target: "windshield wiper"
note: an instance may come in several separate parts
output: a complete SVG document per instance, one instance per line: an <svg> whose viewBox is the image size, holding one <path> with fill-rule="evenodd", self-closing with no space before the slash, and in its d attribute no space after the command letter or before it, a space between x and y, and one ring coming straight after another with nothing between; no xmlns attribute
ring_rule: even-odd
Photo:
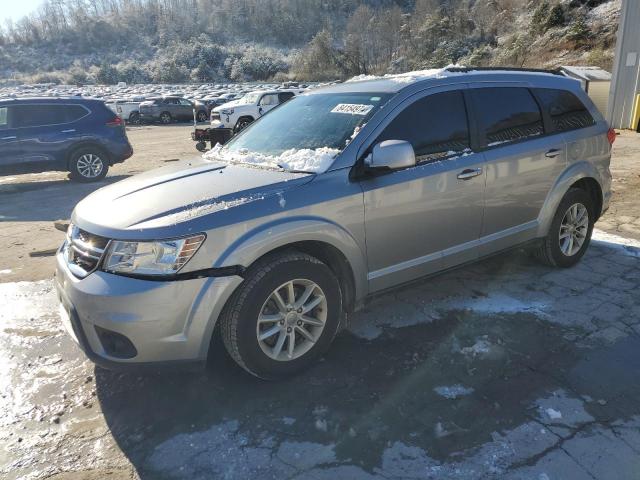
<svg viewBox="0 0 640 480"><path fill-rule="evenodd" d="M280 164L277 165L277 166L284 171L290 173L310 174L314 174L317 173L312 171L298 170L294 169L292 170L288 170L285 168Z"/></svg>

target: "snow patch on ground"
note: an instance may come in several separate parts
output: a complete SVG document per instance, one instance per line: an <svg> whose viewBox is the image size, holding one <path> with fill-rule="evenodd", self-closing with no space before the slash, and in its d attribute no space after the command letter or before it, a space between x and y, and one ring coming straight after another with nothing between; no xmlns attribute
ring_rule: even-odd
<svg viewBox="0 0 640 480"><path fill-rule="evenodd" d="M244 164L256 166L264 166L272 168L280 168L290 171L303 171L313 173L321 173L327 170L331 165L336 156L340 153L339 149L324 147L316 149L290 149L283 152L279 155L265 155L251 152L247 150L234 151L230 151L219 145L218 145L204 154L203 158L207 160L220 160L232 164Z"/></svg>
<svg viewBox="0 0 640 480"><path fill-rule="evenodd" d="M596 244L601 243L608 247L621 251L629 255L640 257L640 241L630 238L626 238L613 234L608 233L594 228L592 235L592 241L596 243Z"/></svg>
<svg viewBox="0 0 640 480"><path fill-rule="evenodd" d="M435 387L434 390L437 394L445 398L450 399L455 399L460 397L469 395L473 393L474 389L470 387L465 387L459 384L456 384L451 386L443 386Z"/></svg>
<svg viewBox="0 0 640 480"><path fill-rule="evenodd" d="M449 309L455 310L456 309L470 310L474 312L489 314L508 313L532 313L542 315L549 306L543 302L522 301L500 292L491 292L488 296L476 299L458 300L449 302Z"/></svg>
<svg viewBox="0 0 640 480"><path fill-rule="evenodd" d="M475 343L471 346L462 348L460 351L463 355L473 357L481 357L486 355L490 353L491 349L491 344L488 340L486 336L484 336L477 339Z"/></svg>

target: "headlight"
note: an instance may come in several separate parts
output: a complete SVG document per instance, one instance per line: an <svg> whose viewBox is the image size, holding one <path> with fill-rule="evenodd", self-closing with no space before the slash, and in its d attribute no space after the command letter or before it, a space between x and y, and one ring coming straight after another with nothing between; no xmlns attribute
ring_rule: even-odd
<svg viewBox="0 0 640 480"><path fill-rule="evenodd" d="M102 268L106 271L114 273L123 273L145 275L171 275L176 273L193 257L206 237L203 233L192 237L149 242L111 241Z"/></svg>
<svg viewBox="0 0 640 480"><path fill-rule="evenodd" d="M228 116L228 115L232 115L234 113L234 109L223 109L225 110L221 110L221 113Z"/></svg>

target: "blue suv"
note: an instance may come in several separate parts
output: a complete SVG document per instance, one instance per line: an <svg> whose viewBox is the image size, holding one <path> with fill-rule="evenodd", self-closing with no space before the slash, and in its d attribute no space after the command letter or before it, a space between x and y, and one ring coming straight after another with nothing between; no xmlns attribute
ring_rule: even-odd
<svg viewBox="0 0 640 480"><path fill-rule="evenodd" d="M33 98L23 99L0 100L0 175L17 174L50 171L69 171L73 180L84 182L96 181L105 177L110 166L124 161L134 153L128 140L122 119L116 115L101 100L80 98Z"/></svg>

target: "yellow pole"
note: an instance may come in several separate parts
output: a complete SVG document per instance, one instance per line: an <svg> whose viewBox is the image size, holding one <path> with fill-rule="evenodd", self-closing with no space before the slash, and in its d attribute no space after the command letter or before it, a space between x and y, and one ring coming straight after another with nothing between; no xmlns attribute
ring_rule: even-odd
<svg viewBox="0 0 640 480"><path fill-rule="evenodd" d="M632 129L640 131L640 94L636 95L635 103L633 117Z"/></svg>

